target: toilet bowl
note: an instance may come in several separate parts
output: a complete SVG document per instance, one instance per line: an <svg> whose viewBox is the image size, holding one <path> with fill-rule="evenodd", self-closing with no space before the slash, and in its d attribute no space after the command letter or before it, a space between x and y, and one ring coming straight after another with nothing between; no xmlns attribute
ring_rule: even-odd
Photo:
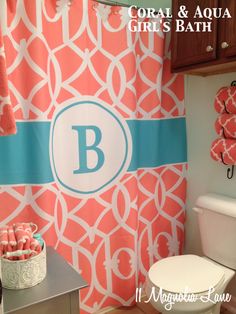
<svg viewBox="0 0 236 314"><path fill-rule="evenodd" d="M146 290L147 300L160 312L164 314L168 313L183 314L219 314L222 302L229 302L231 297L225 291L228 284L235 275L236 265L236 252L235 248L236 236L236 200L225 196L214 194L208 194L198 198L194 209L197 214L202 246L204 257L193 255L186 255L170 257L160 260L151 267L148 273L145 290Z"/></svg>
<svg viewBox="0 0 236 314"><path fill-rule="evenodd" d="M185 314L201 313L202 314L215 314L220 313L220 305L219 298L224 297L226 300L227 294L223 295L226 287L229 282L233 277L235 273L234 271L205 258L194 255L184 255L182 256L177 256L164 259L152 266L149 270L146 285L146 290L147 300L159 311L164 314L168 313Z"/></svg>

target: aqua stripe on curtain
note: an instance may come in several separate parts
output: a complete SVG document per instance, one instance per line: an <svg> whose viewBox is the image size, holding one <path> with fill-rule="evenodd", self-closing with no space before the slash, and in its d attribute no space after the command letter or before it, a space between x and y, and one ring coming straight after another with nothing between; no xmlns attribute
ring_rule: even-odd
<svg viewBox="0 0 236 314"><path fill-rule="evenodd" d="M55 181L53 175L50 161L49 142L51 122L17 122L18 134L9 138L0 138L0 145L2 153L0 155L0 185L19 184L43 184ZM163 165L184 163L187 161L186 150L186 131L185 118L179 118L175 119L170 119L146 121L132 120L127 121L132 136L133 148L133 152L130 164L128 168L128 172L133 172L140 168L155 168ZM18 156L14 160L10 156Z"/></svg>

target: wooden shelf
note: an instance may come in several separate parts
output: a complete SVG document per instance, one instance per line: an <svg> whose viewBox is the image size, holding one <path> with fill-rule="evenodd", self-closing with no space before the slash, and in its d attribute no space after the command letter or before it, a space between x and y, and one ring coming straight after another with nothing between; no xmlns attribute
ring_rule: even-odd
<svg viewBox="0 0 236 314"><path fill-rule="evenodd" d="M233 72L236 72L236 60L232 61L226 60L228 61L223 63L215 62L210 63L212 64L207 63L206 65L202 64L195 66L178 69L174 69L173 73L181 73L185 74L201 76L205 77L208 76L221 74Z"/></svg>

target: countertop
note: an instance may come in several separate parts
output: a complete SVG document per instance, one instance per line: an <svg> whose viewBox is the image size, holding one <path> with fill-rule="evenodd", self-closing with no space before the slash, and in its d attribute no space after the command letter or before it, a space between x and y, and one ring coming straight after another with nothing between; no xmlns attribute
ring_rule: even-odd
<svg viewBox="0 0 236 314"><path fill-rule="evenodd" d="M45 279L39 284L31 288L24 289L20 290L15 290L3 289L3 295L4 313L10 313L27 307L56 297L65 294L87 287L87 284L76 270L71 266L51 247L47 247L47 275Z"/></svg>

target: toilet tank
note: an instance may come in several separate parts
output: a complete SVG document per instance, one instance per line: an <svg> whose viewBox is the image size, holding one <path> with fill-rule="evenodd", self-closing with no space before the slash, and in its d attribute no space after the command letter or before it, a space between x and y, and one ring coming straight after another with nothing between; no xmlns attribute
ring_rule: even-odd
<svg viewBox="0 0 236 314"><path fill-rule="evenodd" d="M204 255L217 262L232 269L236 270L236 199L216 194L207 194L198 198L194 209L197 213L198 217L198 222L200 231L202 247Z"/></svg>

